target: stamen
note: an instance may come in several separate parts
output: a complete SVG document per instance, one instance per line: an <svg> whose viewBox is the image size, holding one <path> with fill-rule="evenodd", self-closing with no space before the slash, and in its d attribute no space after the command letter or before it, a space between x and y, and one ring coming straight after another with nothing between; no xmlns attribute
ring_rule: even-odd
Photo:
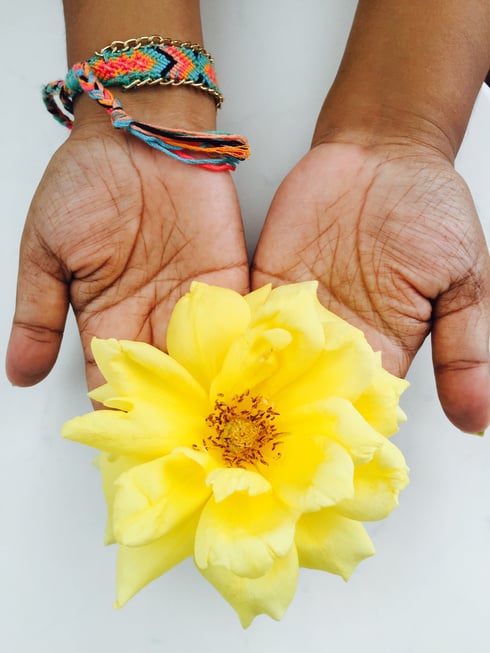
<svg viewBox="0 0 490 653"><path fill-rule="evenodd" d="M280 453L275 449L282 443L277 439L279 435L275 423L275 419L278 414L264 397L260 395L252 396L248 390L241 394L233 396L229 402L225 401L223 394L218 394L213 411L205 420L211 431L210 435L203 439L203 445L208 451L214 450L219 453L224 464L229 467L242 467L252 466L257 463L268 465L268 459L280 457Z"/></svg>

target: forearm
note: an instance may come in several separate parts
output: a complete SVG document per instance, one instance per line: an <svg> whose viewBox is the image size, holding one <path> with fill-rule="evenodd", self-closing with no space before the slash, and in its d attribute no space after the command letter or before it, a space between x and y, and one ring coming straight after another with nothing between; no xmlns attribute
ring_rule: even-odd
<svg viewBox="0 0 490 653"><path fill-rule="evenodd" d="M336 79L326 99L317 127L314 142L349 138L349 134L373 142L380 136L393 139L414 139L440 150L449 158L454 158L463 137L475 98L490 66L490 2L484 0L360 0L344 56Z"/></svg>
<svg viewBox="0 0 490 653"><path fill-rule="evenodd" d="M110 0L64 0L68 65L88 59L98 50L116 40L122 41L132 38L155 35L203 44L203 37L201 27L199 0L121 0L117 2ZM196 89L179 87L153 87L137 89L131 92L114 91L122 101L126 110L140 120L155 123L164 119L166 126L199 129L213 129L215 125L215 105L212 98ZM76 121L107 121L103 111L87 98L81 97L76 104Z"/></svg>

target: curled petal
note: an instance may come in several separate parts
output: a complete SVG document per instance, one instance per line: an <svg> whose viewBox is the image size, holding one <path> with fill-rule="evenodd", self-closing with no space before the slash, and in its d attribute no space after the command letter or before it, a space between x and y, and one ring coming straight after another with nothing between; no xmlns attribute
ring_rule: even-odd
<svg viewBox="0 0 490 653"><path fill-rule="evenodd" d="M121 607L140 590L153 580L157 578L181 562L192 554L194 536L197 523L197 515L159 539L149 544L136 547L119 546L117 559L116 602L115 607Z"/></svg>
<svg viewBox="0 0 490 653"><path fill-rule="evenodd" d="M317 281L299 283L280 286L271 291L265 303L255 313L252 325L265 331L278 328L286 330L291 334L291 341L289 345L278 353L279 365L274 376L268 377L261 390L266 395L271 397L308 370L324 348L325 338L323 327L317 312L318 300L316 295Z"/></svg>
<svg viewBox="0 0 490 653"><path fill-rule="evenodd" d="M316 282L306 282L276 288L270 291L265 302L257 307L249 329L232 344L223 363L223 368L212 384L212 392L222 392L239 393L249 389L270 397L299 376L309 367L322 350L324 343L324 331L316 311Z"/></svg>
<svg viewBox="0 0 490 653"><path fill-rule="evenodd" d="M298 559L296 549L294 545L285 556L275 559L273 565L263 576L251 579L238 576L224 567L212 566L200 570L203 575L220 593L230 604L238 614L243 628L247 628L258 614L266 614L276 620L280 620L284 614L294 595L296 589L298 574Z"/></svg>
<svg viewBox="0 0 490 653"><path fill-rule="evenodd" d="M211 384L210 394L214 397L219 393L226 391L227 396L239 394L247 390L252 390L264 381L277 373L281 363L278 353L282 348L287 347L291 339L289 332L282 330L282 336L278 334L278 329L264 330L266 329L252 328L235 340L230 347L224 360L222 368Z"/></svg>
<svg viewBox="0 0 490 653"><path fill-rule="evenodd" d="M404 457L398 448L390 440L385 440L383 444L377 451L370 462L356 466L354 474L354 497L340 502L336 507L339 513L349 518L357 520L368 521L384 519L398 504L398 494L408 483L408 469Z"/></svg>
<svg viewBox="0 0 490 653"><path fill-rule="evenodd" d="M189 456L185 450L177 450L171 454L132 468L125 472L117 479L113 510L114 532L117 542L129 546L141 546L161 537L187 520L204 505L210 494L210 490L206 487L205 478L212 459L205 454L199 454L191 450Z"/></svg>
<svg viewBox="0 0 490 653"><path fill-rule="evenodd" d="M335 509L325 509L318 512L303 515L297 523L296 536L295 540L298 551L300 566L322 570L342 576L344 580L348 580L356 566L364 559L373 555L375 551L370 539L363 526L359 522L348 519L338 514Z"/></svg>
<svg viewBox="0 0 490 653"><path fill-rule="evenodd" d="M268 479L277 495L283 502L299 512L314 511L337 503L348 497L353 497L353 481L354 465L347 451L337 443L325 437L299 437L295 432L290 437L286 436L276 449L279 458L267 466L261 468L263 475Z"/></svg>
<svg viewBox="0 0 490 653"><path fill-rule="evenodd" d="M271 487L270 483L261 475L253 471L240 468L218 468L211 471L208 475L205 483L212 488L213 494L217 504L236 492L245 492L252 497L270 491Z"/></svg>
<svg viewBox="0 0 490 653"><path fill-rule="evenodd" d="M230 289L211 286L193 281L190 291L177 302L168 325L167 344L169 354L180 363L207 389L221 367L227 351L233 341L246 330L250 321L250 309L248 304L239 293Z"/></svg>
<svg viewBox="0 0 490 653"><path fill-rule="evenodd" d="M104 543L108 545L116 542L113 531L113 503L116 491L115 482L122 473L135 466L142 464L145 460L137 456L119 456L104 452L98 455L94 461L94 463L101 473L103 490L107 506L107 514L106 527L104 537Z"/></svg>
<svg viewBox="0 0 490 653"><path fill-rule="evenodd" d="M383 435L388 437L397 432L400 423L406 420L406 416L399 407L399 398L409 385L407 381L394 376L381 367L381 359L379 359L379 365L371 383L355 402L355 407L372 426Z"/></svg>
<svg viewBox="0 0 490 653"><path fill-rule="evenodd" d="M284 556L290 550L293 541L296 517L270 493L251 496L241 491L232 495L218 503L212 497L203 509L196 534L195 547L195 562L200 569L205 569L209 566L220 566L240 576L251 578L262 576L271 568L276 558Z"/></svg>
<svg viewBox="0 0 490 653"><path fill-rule="evenodd" d="M115 391L109 383L106 383L94 389L87 394L91 399L100 403L109 408L120 410L126 412L133 410L134 406L134 401L126 397L120 397L116 396Z"/></svg>

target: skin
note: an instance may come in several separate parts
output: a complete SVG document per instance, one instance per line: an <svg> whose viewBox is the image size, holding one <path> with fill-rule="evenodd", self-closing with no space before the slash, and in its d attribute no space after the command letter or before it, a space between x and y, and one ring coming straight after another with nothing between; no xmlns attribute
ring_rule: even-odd
<svg viewBox="0 0 490 653"><path fill-rule="evenodd" d="M245 292L249 290L249 268L238 201L230 174L212 172L179 163L112 128L106 114L91 100L83 96L77 100L74 129L49 164L31 204L22 239L16 311L7 356L7 374L14 384L28 387L47 376L57 356L70 303L79 327L86 363L86 373L89 389L103 382L89 349L93 335L147 341L164 350L168 318L177 299L186 292L193 278ZM78 61L105 44L139 35L162 34L194 42L203 42L197 1L164 2L126 2L125 10L114 15L114 2L65 0L69 64ZM215 129L215 102L205 94L189 88L148 88L122 97L125 110L142 121L193 130ZM84 21L78 19L83 9Z"/></svg>
<svg viewBox="0 0 490 653"><path fill-rule="evenodd" d="M452 167L478 90L489 68L490 4L477 0L461 3L454 0L361 0L340 70L319 117L312 149L283 181L271 205L253 263L251 287L318 278L321 301L363 329L373 346L382 350L387 368L403 376L427 334L431 333L435 373L442 406L453 423L464 431L479 432L490 423L489 300L490 264L484 238L468 189ZM101 109L82 98L77 103L75 129L48 166L32 204L22 239L17 304L7 360L8 377L17 385L30 385L44 378L56 360L69 303L77 318L86 357L89 388L101 382L88 350L92 335L146 340L164 349L166 325L173 304L195 278L247 292L250 282L238 202L230 176L184 166L111 129ZM202 43L197 2L139 2L137 11L130 0L114 15L114 3L65 0L69 64L82 59L112 40L157 33ZM144 121L193 129L214 129L214 102L193 89L143 89L124 98L124 108Z"/></svg>
<svg viewBox="0 0 490 653"><path fill-rule="evenodd" d="M283 283L312 277L320 280L320 298L327 306L363 329L374 348L382 350L385 367L403 376L426 336L431 333L434 369L441 404L450 420L462 430L477 433L490 423L490 370L489 347L490 300L490 267L487 247L469 191L453 166L476 96L490 64L490 4L479 0L462 3L451 0L414 1L360 0L339 73L319 115L312 148L283 181L271 205L256 252L252 280L254 288L266 282Z"/></svg>

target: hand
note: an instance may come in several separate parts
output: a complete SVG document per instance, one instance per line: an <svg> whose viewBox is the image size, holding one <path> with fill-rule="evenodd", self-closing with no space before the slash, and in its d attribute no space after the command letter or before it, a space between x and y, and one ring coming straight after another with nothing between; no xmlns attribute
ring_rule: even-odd
<svg viewBox="0 0 490 653"><path fill-rule="evenodd" d="M58 353L69 303L75 312L85 355L88 384L91 389L102 380L93 362L89 344L93 336L126 338L147 341L164 350L167 322L174 303L187 289L191 280L196 279L246 292L248 288L248 264L238 203L230 174L204 170L177 162L133 139L116 132L109 126L101 132L97 125L89 123L76 129L50 162L33 200L22 239L17 304L7 359L7 373L13 383L24 386L38 382L50 371Z"/></svg>
<svg viewBox="0 0 490 653"><path fill-rule="evenodd" d="M319 280L319 297L326 306L362 329L373 347L382 350L384 365L394 373L403 377L427 334L432 333L433 360L439 396L445 412L454 424L465 431L480 432L490 423L490 372L489 349L490 293L490 264L483 234L467 187L445 158L429 148L415 145L385 145L368 148L346 143L330 143L317 146L298 164L282 183L272 203L255 256L252 286L257 287L267 282L284 283L314 278Z"/></svg>

